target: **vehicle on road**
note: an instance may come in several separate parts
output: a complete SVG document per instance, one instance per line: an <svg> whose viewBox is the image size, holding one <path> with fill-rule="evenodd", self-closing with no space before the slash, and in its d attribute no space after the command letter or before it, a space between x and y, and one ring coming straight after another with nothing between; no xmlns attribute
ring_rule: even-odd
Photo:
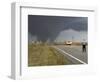
<svg viewBox="0 0 100 82"><path fill-rule="evenodd" d="M66 41L65 44L68 45L72 45L72 41Z"/></svg>

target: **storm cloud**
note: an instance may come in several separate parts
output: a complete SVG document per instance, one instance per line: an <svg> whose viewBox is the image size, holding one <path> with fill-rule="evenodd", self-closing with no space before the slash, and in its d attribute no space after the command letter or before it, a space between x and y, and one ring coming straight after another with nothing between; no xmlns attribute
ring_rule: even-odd
<svg viewBox="0 0 100 82"><path fill-rule="evenodd" d="M44 42L48 40L51 42L52 42L58 37L61 32L71 29L78 32L84 31L87 32L88 22L88 18L86 17L71 17L67 16L69 17L59 16L46 16L32 15L28 15L28 37L29 41L30 39L32 40L37 39L38 41L42 41ZM66 34L65 36L68 37L70 36Z"/></svg>

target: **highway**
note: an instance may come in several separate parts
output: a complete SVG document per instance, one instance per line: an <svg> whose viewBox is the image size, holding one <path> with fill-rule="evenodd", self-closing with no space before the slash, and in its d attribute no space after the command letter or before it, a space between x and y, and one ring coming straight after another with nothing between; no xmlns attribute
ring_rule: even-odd
<svg viewBox="0 0 100 82"><path fill-rule="evenodd" d="M72 46L68 45L57 45L52 47L54 48L65 56L71 61L75 64L87 64L88 62L88 55L87 53L88 49L86 52L82 52L82 46L76 46L70 45Z"/></svg>

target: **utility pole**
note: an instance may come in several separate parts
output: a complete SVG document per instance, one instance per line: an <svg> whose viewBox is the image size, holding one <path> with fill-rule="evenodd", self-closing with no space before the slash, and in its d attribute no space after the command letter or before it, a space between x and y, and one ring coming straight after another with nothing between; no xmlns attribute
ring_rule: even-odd
<svg viewBox="0 0 100 82"><path fill-rule="evenodd" d="M74 36L72 36L72 43L74 39Z"/></svg>

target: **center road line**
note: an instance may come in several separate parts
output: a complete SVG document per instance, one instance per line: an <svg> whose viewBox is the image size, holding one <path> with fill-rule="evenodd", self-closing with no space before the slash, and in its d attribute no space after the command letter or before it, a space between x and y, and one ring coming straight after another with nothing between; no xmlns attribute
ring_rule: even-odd
<svg viewBox="0 0 100 82"><path fill-rule="evenodd" d="M88 64L79 59L75 57L61 49L55 46L51 46L54 48L60 51L74 59L84 64Z"/></svg>

